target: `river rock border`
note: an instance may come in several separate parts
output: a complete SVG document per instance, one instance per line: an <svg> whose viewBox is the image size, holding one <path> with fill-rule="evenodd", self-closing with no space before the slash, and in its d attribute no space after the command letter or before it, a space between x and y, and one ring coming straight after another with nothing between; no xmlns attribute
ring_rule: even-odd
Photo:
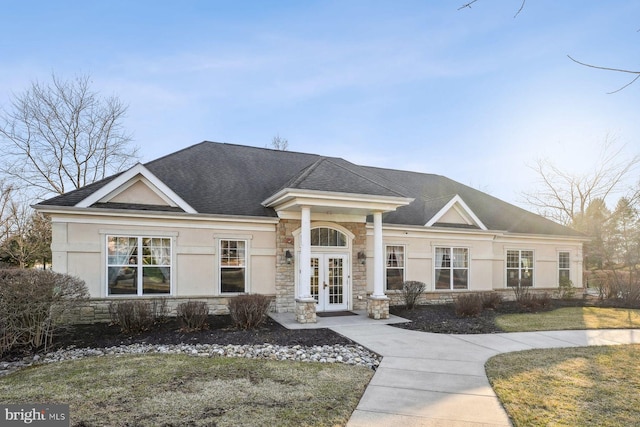
<svg viewBox="0 0 640 427"><path fill-rule="evenodd" d="M255 345L185 344L160 345L138 344L131 344L98 349L86 348L67 348L44 354L26 357L21 360L9 362L0 362L0 377L7 375L19 369L40 364L52 363L68 360L75 360L87 357L99 357L108 355L147 354L184 354L196 357L235 357L268 360L282 360L325 363L339 363L363 366L376 370L382 358L359 345L328 345L307 347L298 345L292 346L283 346L271 344Z"/></svg>

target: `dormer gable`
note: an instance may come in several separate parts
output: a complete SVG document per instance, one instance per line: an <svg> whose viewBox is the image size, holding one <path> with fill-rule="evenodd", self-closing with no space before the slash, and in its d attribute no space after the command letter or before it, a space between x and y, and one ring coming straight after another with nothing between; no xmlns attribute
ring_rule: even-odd
<svg viewBox="0 0 640 427"><path fill-rule="evenodd" d="M425 225L427 227L443 225L464 227L465 228L478 228L482 230L487 230L487 228L482 222L468 206L459 195L456 194L453 198L440 209Z"/></svg>
<svg viewBox="0 0 640 427"><path fill-rule="evenodd" d="M143 165L139 163L128 170L119 175L107 184L75 205L77 207L90 207L95 204L142 205L177 208L189 213L198 213L192 207L159 179Z"/></svg>

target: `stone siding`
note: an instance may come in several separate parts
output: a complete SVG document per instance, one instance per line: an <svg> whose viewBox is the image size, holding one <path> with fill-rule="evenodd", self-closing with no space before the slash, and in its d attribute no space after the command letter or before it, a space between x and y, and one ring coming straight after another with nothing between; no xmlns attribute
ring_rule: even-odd
<svg viewBox="0 0 640 427"><path fill-rule="evenodd" d="M444 291L434 292L426 292L420 295L417 301L416 305L443 304L452 303L458 295L466 295L472 293L476 293L480 294L487 293L498 293L507 301L511 301L515 300L514 291L510 288L508 289L498 289L487 291L474 291L466 290L451 292ZM387 291L386 295L390 300L390 306L400 306L405 304L402 292L398 291ZM539 294L549 293L552 297L556 297L557 295L558 288L531 288L529 290L531 294Z"/></svg>
<svg viewBox="0 0 640 427"><path fill-rule="evenodd" d="M305 324L310 323L317 323L316 314L316 307L315 300L308 301L306 300L300 300L296 299L295 308L295 312L296 322Z"/></svg>
<svg viewBox="0 0 640 427"><path fill-rule="evenodd" d="M288 249L294 258L295 256L295 249L293 231L299 229L301 225L300 220L295 220L281 219L276 228L276 279L275 283L276 289L276 295L275 308L276 312L294 312L296 307L295 300L295 262L293 258L288 265L285 255Z"/></svg>
<svg viewBox="0 0 640 427"><path fill-rule="evenodd" d="M367 269L367 264L361 264L358 258L358 253L362 251L366 253L366 223L338 223L349 231L355 235L352 245L351 264L352 279L351 277L352 288L353 310L365 310L367 306L367 281L366 277Z"/></svg>
<svg viewBox="0 0 640 427"><path fill-rule="evenodd" d="M367 311L368 317L376 320L385 319L389 319L389 306L390 300L387 298L377 298L369 297L367 301Z"/></svg>
<svg viewBox="0 0 640 427"><path fill-rule="evenodd" d="M291 264L287 264L285 254L288 249L295 257L295 243L293 232L301 227L300 220L281 219L276 228L276 299L275 308L276 312L294 312L296 307L295 298L295 263L293 259ZM367 306L366 264L360 264L357 256L360 251L366 252L366 223L334 223L347 229L355 235L351 248L351 278L353 305L353 310L364 310Z"/></svg>
<svg viewBox="0 0 640 427"><path fill-rule="evenodd" d="M112 298L92 299L80 307L70 314L69 318L70 322L79 323L110 322L111 320L109 309L110 304L125 301L147 301L153 304L155 302L157 308L159 309L162 300L166 301L167 316L176 316L176 309L179 304L190 301L206 301L209 307L209 314L216 315L223 315L229 313L228 306L229 299L234 297L195 297L191 298L157 297L142 297L140 298ZM272 301L271 311L275 308ZM275 300L274 296L270 297Z"/></svg>

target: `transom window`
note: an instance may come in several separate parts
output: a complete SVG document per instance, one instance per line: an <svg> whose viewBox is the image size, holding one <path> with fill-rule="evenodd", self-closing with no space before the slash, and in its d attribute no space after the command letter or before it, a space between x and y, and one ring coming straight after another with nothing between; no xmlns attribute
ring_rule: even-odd
<svg viewBox="0 0 640 427"><path fill-rule="evenodd" d="M446 247L435 247L435 260L434 264L435 272L435 289L468 289L468 278L469 262L468 258L469 252L468 248Z"/></svg>
<svg viewBox="0 0 640 427"><path fill-rule="evenodd" d="M563 279L570 280L570 252L558 252L558 277L560 283Z"/></svg>
<svg viewBox="0 0 640 427"><path fill-rule="evenodd" d="M533 286L533 277L534 269L533 264L534 258L534 254L533 250L507 250L507 263L506 267L507 275L507 286L511 287L515 287L519 284L522 286Z"/></svg>
<svg viewBox="0 0 640 427"><path fill-rule="evenodd" d="M337 230L325 227L319 227L311 230L311 246L332 247L347 247L347 239L345 235L341 232Z"/></svg>
<svg viewBox="0 0 640 427"><path fill-rule="evenodd" d="M385 265L386 275L386 290L402 290L405 273L405 250L404 246L392 245L388 245L386 248L386 261Z"/></svg>
<svg viewBox="0 0 640 427"><path fill-rule="evenodd" d="M246 292L246 282L247 278L246 269L246 261L247 257L246 250L246 241L242 240L220 240L220 293L241 293Z"/></svg>
<svg viewBox="0 0 640 427"><path fill-rule="evenodd" d="M122 236L107 236L107 269L108 295L138 295L169 294L171 290L171 238L157 237Z"/></svg>

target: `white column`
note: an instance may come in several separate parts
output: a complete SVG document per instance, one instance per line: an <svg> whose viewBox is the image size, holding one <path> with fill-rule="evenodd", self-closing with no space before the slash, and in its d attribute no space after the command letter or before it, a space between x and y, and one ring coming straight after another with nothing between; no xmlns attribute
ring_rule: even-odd
<svg viewBox="0 0 640 427"><path fill-rule="evenodd" d="M382 212L376 212L373 214L374 230L374 255L373 259L374 269L374 289L372 297L377 298L385 298L384 289L384 251L382 229Z"/></svg>
<svg viewBox="0 0 640 427"><path fill-rule="evenodd" d="M311 270L310 262L311 256L311 241L310 243L311 220L310 207L304 205L301 209L301 232L300 236L301 240L300 247L300 253L299 266L300 270L299 279L299 289L300 293L298 297L300 299L312 299L310 286Z"/></svg>

